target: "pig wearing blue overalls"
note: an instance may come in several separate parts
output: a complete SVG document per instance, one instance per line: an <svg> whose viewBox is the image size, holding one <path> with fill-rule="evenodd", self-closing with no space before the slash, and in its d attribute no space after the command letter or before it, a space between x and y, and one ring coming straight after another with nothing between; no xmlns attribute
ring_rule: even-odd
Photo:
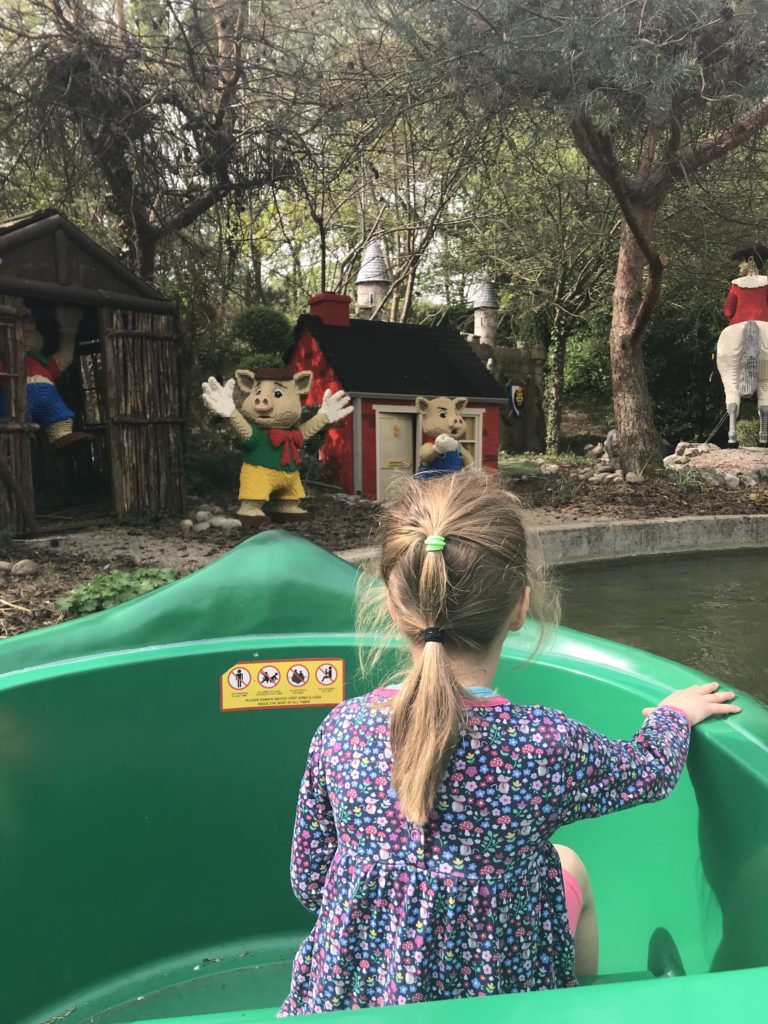
<svg viewBox="0 0 768 1024"><path fill-rule="evenodd" d="M467 398L461 397L453 399L441 396L430 400L419 395L416 399L416 407L422 416L422 428L425 441L420 450L417 476L421 479L428 479L454 473L473 464L473 458L469 451L460 445L459 440L465 436L466 427L461 411L467 406Z"/></svg>

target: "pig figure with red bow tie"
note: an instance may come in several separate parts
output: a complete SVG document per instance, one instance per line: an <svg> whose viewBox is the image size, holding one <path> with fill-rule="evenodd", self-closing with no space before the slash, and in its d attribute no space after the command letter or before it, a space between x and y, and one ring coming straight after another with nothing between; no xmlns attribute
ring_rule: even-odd
<svg viewBox="0 0 768 1024"><path fill-rule="evenodd" d="M303 371L293 374L287 368L270 368L257 371L237 370L234 377L222 385L212 376L202 386L202 399L210 411L227 419L244 454L241 468L238 517L245 527L257 529L269 522L263 505L269 501L269 518L281 522L305 519L307 512L297 503L305 494L299 473L301 450L305 441L327 425L344 418L352 412L351 401L344 391L326 391L318 414L301 424L301 397L309 392L312 382L312 371Z"/></svg>

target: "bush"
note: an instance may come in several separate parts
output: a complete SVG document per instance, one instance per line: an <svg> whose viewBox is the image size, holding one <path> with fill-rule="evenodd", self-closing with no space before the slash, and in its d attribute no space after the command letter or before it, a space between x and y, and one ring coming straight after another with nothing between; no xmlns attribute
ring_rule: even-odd
<svg viewBox="0 0 768 1024"><path fill-rule="evenodd" d="M751 419L739 419L736 423L738 444L742 447L753 447L757 446L759 437L759 418Z"/></svg>
<svg viewBox="0 0 768 1024"><path fill-rule="evenodd" d="M131 572L115 570L107 574L97 575L87 583L74 589L67 595L56 601L56 607L68 618L72 618L109 608L154 590L176 579L178 574L170 568L144 568Z"/></svg>
<svg viewBox="0 0 768 1024"><path fill-rule="evenodd" d="M244 354L238 356L235 369L241 369L255 371L265 367L274 368L283 366L283 352L252 352Z"/></svg>
<svg viewBox="0 0 768 1024"><path fill-rule="evenodd" d="M264 305L254 305L244 309L233 319L231 331L234 351L247 356L256 353L265 353L271 356L277 352L281 352L288 346L290 339L291 323L283 313L272 307Z"/></svg>
<svg viewBox="0 0 768 1024"><path fill-rule="evenodd" d="M604 323L603 318L596 317L588 327L572 336L567 343L564 373L564 391L567 398L575 401L580 405L588 406L594 403L603 404L611 398L611 370L608 337L609 324Z"/></svg>

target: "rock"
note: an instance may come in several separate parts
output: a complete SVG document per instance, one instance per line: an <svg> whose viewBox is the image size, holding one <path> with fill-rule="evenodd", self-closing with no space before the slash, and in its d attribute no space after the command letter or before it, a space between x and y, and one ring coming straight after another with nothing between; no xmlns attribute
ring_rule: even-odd
<svg viewBox="0 0 768 1024"><path fill-rule="evenodd" d="M588 444L583 447L583 451L585 455L586 454L590 452L593 452L595 446L591 444Z"/></svg>
<svg viewBox="0 0 768 1024"><path fill-rule="evenodd" d="M739 485L739 477L735 474L729 473L723 474L723 480L726 487L730 489L738 489Z"/></svg>
<svg viewBox="0 0 768 1024"><path fill-rule="evenodd" d="M195 523L192 529L192 532L198 534L210 530L211 525L209 520L203 520Z"/></svg>
<svg viewBox="0 0 768 1024"><path fill-rule="evenodd" d="M242 529L242 523L237 519L219 515L212 517L209 521L210 527L227 531L232 531Z"/></svg>
<svg viewBox="0 0 768 1024"><path fill-rule="evenodd" d="M724 475L716 470L702 470L700 472L703 478L707 480L716 486L725 486L725 483Z"/></svg>
<svg viewBox="0 0 768 1024"><path fill-rule="evenodd" d="M624 476L622 472L618 472L610 478L613 483L624 483Z"/></svg>
<svg viewBox="0 0 768 1024"><path fill-rule="evenodd" d="M224 514L224 509L218 505L210 506L210 510L214 516L220 516Z"/></svg>
<svg viewBox="0 0 768 1024"><path fill-rule="evenodd" d="M14 563L10 571L12 576L23 577L33 576L39 573L39 566L32 560L26 558Z"/></svg>
<svg viewBox="0 0 768 1024"><path fill-rule="evenodd" d="M615 428L609 431L605 439L604 444L605 450L611 458L619 458L619 443L618 434Z"/></svg>
<svg viewBox="0 0 768 1024"><path fill-rule="evenodd" d="M6 572L10 571L12 567L12 563L7 561L0 561L0 572Z"/></svg>
<svg viewBox="0 0 768 1024"><path fill-rule="evenodd" d="M182 531L187 532L193 529L193 521L190 519L184 519L179 524Z"/></svg>
<svg viewBox="0 0 768 1024"><path fill-rule="evenodd" d="M689 443L684 441L680 441L675 448L674 455L679 456L685 454L686 450L689 446Z"/></svg>
<svg viewBox="0 0 768 1024"><path fill-rule="evenodd" d="M604 482L607 478L605 474L596 474L589 477L588 480L589 483L596 484Z"/></svg>
<svg viewBox="0 0 768 1024"><path fill-rule="evenodd" d="M543 463L540 467L542 475L555 475L560 473L561 468L558 464L552 463Z"/></svg>
<svg viewBox="0 0 768 1024"><path fill-rule="evenodd" d="M207 509L201 509L196 512L193 518L195 523L201 523L209 521L212 517L212 513Z"/></svg>
<svg viewBox="0 0 768 1024"><path fill-rule="evenodd" d="M603 443L598 443L591 448L591 455L595 457L599 457L605 454L605 449Z"/></svg>
<svg viewBox="0 0 768 1024"><path fill-rule="evenodd" d="M635 485L644 483L644 479L643 474L631 471L625 475L625 481L630 484L635 484Z"/></svg>
<svg viewBox="0 0 768 1024"><path fill-rule="evenodd" d="M206 512L212 512L213 510L212 506L208 504L200 504L198 507L199 511Z"/></svg>
<svg viewBox="0 0 768 1024"><path fill-rule="evenodd" d="M744 486L753 487L758 485L758 480L757 476L753 473L749 473L742 476L742 482L746 485Z"/></svg>
<svg viewBox="0 0 768 1024"><path fill-rule="evenodd" d="M677 466L683 466L688 464L688 458L684 456L673 454L674 455L667 456L663 459L663 463L666 468L671 468Z"/></svg>
<svg viewBox="0 0 768 1024"><path fill-rule="evenodd" d="M607 463L598 467L596 471L599 474L613 474L615 471L614 465Z"/></svg>

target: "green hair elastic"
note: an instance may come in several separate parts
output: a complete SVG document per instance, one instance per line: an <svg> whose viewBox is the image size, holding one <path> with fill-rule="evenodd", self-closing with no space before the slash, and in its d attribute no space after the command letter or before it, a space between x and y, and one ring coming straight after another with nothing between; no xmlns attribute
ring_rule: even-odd
<svg viewBox="0 0 768 1024"><path fill-rule="evenodd" d="M446 542L445 538L440 535L428 535L424 542L427 552L440 552L445 548Z"/></svg>

